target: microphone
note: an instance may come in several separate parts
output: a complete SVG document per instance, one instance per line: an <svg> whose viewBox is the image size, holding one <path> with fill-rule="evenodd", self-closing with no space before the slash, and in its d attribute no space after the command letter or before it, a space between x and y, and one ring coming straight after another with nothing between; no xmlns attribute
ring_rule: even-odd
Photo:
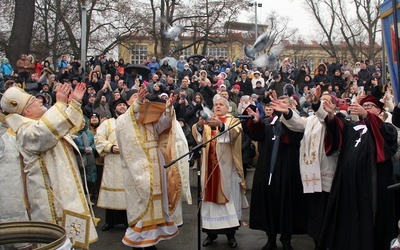
<svg viewBox="0 0 400 250"><path fill-rule="evenodd" d="M389 190L394 189L400 188L400 183L396 183L398 184L394 184L387 187Z"/></svg>
<svg viewBox="0 0 400 250"><path fill-rule="evenodd" d="M237 115L236 118L243 119L254 119L254 116L252 115Z"/></svg>

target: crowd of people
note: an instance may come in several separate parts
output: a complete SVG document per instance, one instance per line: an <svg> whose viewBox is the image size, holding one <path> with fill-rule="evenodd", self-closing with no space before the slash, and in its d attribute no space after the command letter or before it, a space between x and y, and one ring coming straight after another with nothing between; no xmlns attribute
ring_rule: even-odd
<svg viewBox="0 0 400 250"><path fill-rule="evenodd" d="M230 60L224 57L179 57L175 68L166 59L160 64L155 57L144 63L149 69L149 75L144 75L121 60L96 55L82 65L78 58L63 56L55 70L49 60L35 62L32 56L21 54L15 72L5 57L2 61L0 72L3 78L1 108L6 116L1 120L3 141L16 141L7 145L18 149L20 155L0 154L1 159L24 170L19 183L24 183L23 197L15 197L14 208L23 205L27 212L20 209L6 209L0 216L0 221L30 218L59 224L64 209L94 217L90 207L95 204L107 211L102 231L107 231L121 223L128 228L123 239L124 244L139 249L155 249L159 241L173 238L183 222L180 204L183 197L190 203L187 174L190 165L201 169L203 198L201 213L203 232L208 234L202 246L211 245L221 234L226 234L229 247L237 248L235 233L240 227L241 209L250 207L250 228L265 231L268 238L263 250L275 249L278 234L284 249L293 249L291 239L293 234L307 234L315 241L315 249L388 249L391 239L395 238L400 203L399 194L386 188L400 178L398 159L398 127L400 123L400 108L395 103L391 83L383 84L381 64L370 60L355 62L353 67L347 60L321 63L311 70L306 60L297 65L288 58L284 58L276 69L254 68L248 60ZM167 161L215 136L219 137L194 155L190 162L173 170L166 170L162 167ZM255 143L259 154L254 175L251 201L247 202L245 181L246 169L252 167ZM156 110L161 104L162 115L152 119L142 110L147 104ZM95 241L97 236L92 222L88 244ZM252 119L238 120L237 115L250 115ZM69 166L62 165L57 157L64 157ZM176 174L184 185L176 187ZM171 190L183 195L170 197ZM75 185L67 191L62 185ZM19 213L11 215L5 211Z"/></svg>

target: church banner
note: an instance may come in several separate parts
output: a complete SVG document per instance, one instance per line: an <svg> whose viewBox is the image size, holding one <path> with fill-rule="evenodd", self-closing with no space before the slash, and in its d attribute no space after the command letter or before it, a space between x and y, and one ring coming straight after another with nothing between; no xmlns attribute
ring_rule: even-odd
<svg viewBox="0 0 400 250"><path fill-rule="evenodd" d="M380 16L382 20L383 41L385 44L388 66L396 103L399 103L400 99L400 93L399 70L399 53L400 35L399 37L400 29L400 24L399 20L400 16L400 0L385 0L380 6ZM396 12L394 12L393 1L396 1ZM396 35L398 43L396 45ZM398 22L395 25L395 19Z"/></svg>

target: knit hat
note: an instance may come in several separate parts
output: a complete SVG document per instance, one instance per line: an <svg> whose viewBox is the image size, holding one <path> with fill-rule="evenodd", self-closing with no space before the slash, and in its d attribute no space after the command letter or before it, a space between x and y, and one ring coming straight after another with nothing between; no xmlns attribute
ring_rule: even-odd
<svg viewBox="0 0 400 250"><path fill-rule="evenodd" d="M24 92L21 88L13 86L6 90L1 100L1 106L3 110L4 111L11 114L13 113L22 114L23 111L28 102L33 96Z"/></svg>
<svg viewBox="0 0 400 250"><path fill-rule="evenodd" d="M137 93L139 91L136 89L133 89L129 90L126 94L126 100L129 100L133 94Z"/></svg>
<svg viewBox="0 0 400 250"><path fill-rule="evenodd" d="M101 120L101 115L98 113L94 112L89 116L91 117L95 116L98 117L99 120Z"/></svg>
<svg viewBox="0 0 400 250"><path fill-rule="evenodd" d="M42 98L43 102L43 105L46 105L47 104L47 100L45 95L42 93L38 93L37 95L36 93L36 98Z"/></svg>
<svg viewBox="0 0 400 250"><path fill-rule="evenodd" d="M239 90L240 92L240 85L238 84L236 84L232 87Z"/></svg>
<svg viewBox="0 0 400 250"><path fill-rule="evenodd" d="M113 110L115 110L118 104L124 103L125 104L128 106L127 102L122 98L119 98L119 99L113 102Z"/></svg>
<svg viewBox="0 0 400 250"><path fill-rule="evenodd" d="M251 98L258 98L259 96L258 95L253 93L251 96Z"/></svg>
<svg viewBox="0 0 400 250"><path fill-rule="evenodd" d="M166 96L168 99L168 94L165 93L161 93L159 97L161 100L162 98L162 97Z"/></svg>

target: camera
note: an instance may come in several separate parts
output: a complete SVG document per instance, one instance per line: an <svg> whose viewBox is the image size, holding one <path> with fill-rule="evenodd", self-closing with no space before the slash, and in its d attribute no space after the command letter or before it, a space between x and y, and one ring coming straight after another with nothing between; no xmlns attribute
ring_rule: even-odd
<svg viewBox="0 0 400 250"><path fill-rule="evenodd" d="M186 100L187 97L186 94L182 94L181 97L181 99Z"/></svg>

